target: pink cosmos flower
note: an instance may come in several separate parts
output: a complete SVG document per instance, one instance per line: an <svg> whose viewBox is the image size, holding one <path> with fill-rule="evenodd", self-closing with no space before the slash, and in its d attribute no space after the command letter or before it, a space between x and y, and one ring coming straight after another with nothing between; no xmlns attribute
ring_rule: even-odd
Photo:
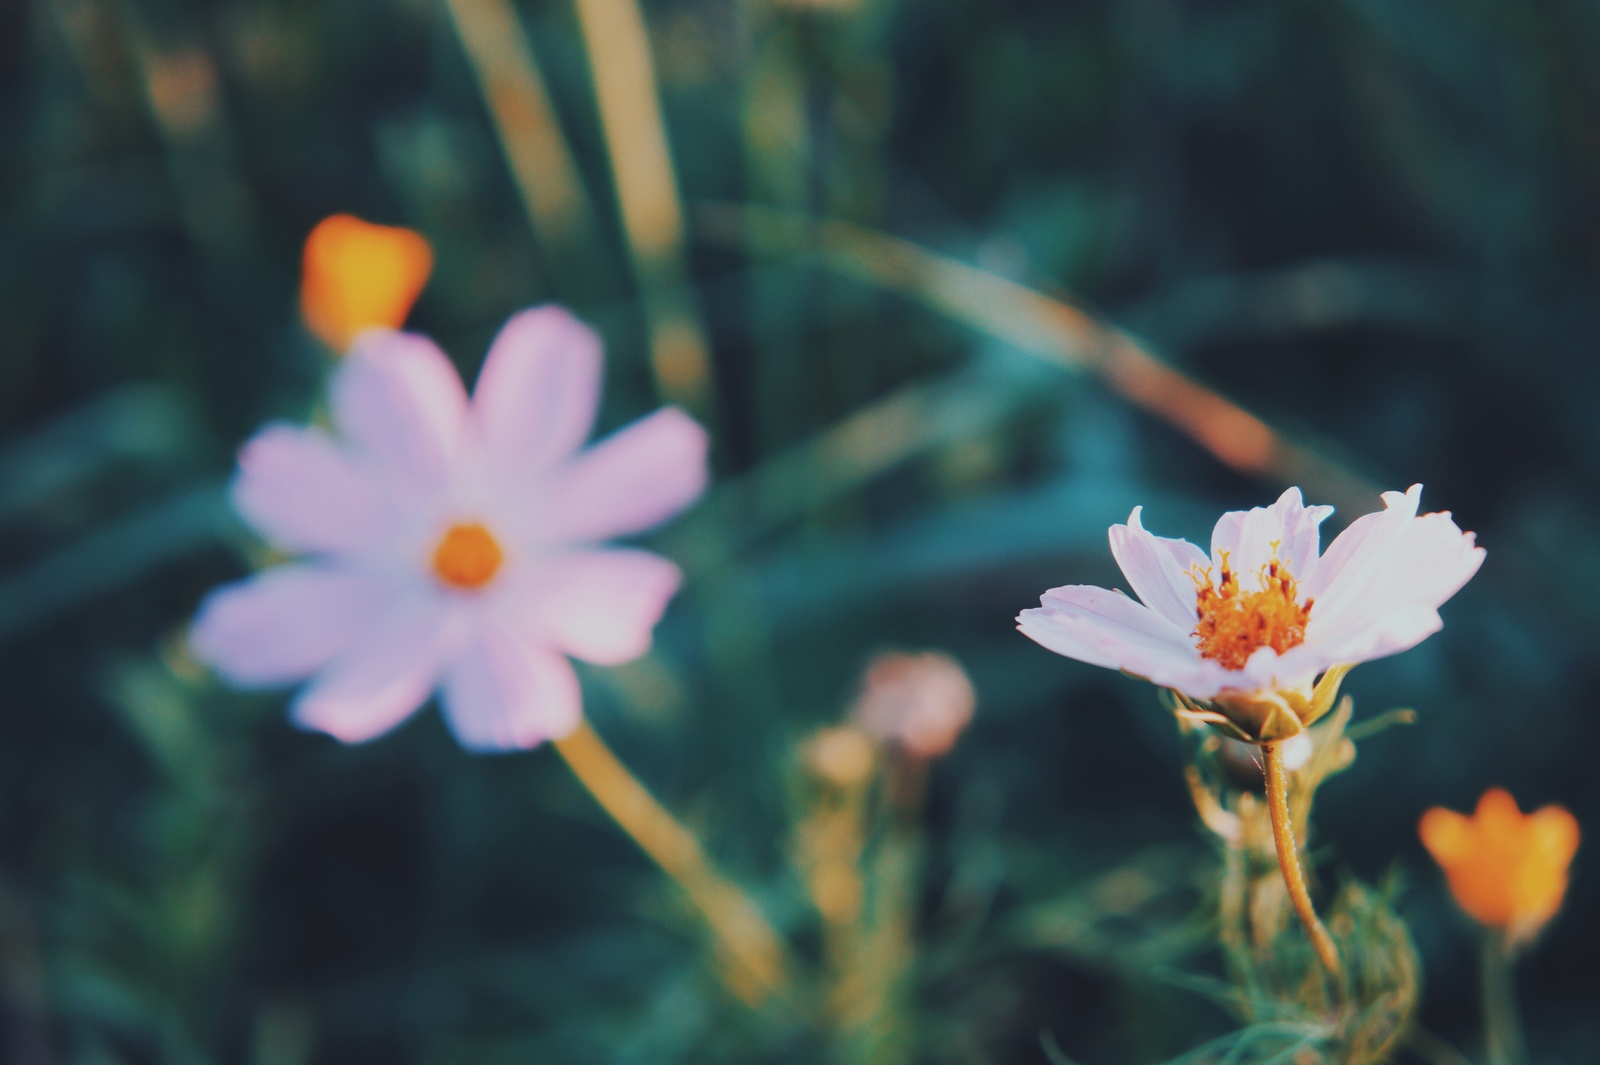
<svg viewBox="0 0 1600 1065"><path fill-rule="evenodd" d="M1299 488L1290 488L1270 507L1227 513L1216 523L1209 555L1186 541L1153 536L1142 527L1137 507L1126 524L1110 527L1111 552L1140 602L1119 592L1090 586L1066 586L1046 591L1040 608L1022 611L1018 629L1050 650L1087 663L1126 671L1174 691L1186 712L1255 742L1288 738L1326 711L1345 672L1355 664L1407 650L1442 627L1437 609L1472 577L1485 555L1445 512L1418 515L1420 484L1405 492L1384 493L1385 510L1360 517L1320 553L1319 526L1333 508L1303 506Z"/></svg>
<svg viewBox="0 0 1600 1065"><path fill-rule="evenodd" d="M474 750L524 749L567 734L580 723L581 693L567 655L600 664L618 664L643 654L681 575L674 563L638 549L599 547L596 542L645 530L683 510L707 484L707 436L678 409L662 409L580 452L595 417L603 369L599 337L563 310L549 305L514 315L494 340L470 400L453 365L429 339L410 334L372 330L360 338L330 384L333 430L269 425L243 447L232 492L237 508L274 546L303 557L215 591L202 606L190 639L197 654L236 686L268 687L307 682L292 703L293 720L348 742L364 741L397 726L438 690L447 722L462 746Z"/></svg>

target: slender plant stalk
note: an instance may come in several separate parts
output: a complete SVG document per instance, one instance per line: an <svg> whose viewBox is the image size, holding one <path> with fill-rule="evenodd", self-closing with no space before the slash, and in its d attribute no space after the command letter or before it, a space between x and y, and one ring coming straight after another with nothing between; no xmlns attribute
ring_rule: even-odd
<svg viewBox="0 0 1600 1065"><path fill-rule="evenodd" d="M1378 489L1339 463L1277 432L1268 423L1160 359L1148 345L1075 305L882 232L843 221L818 219L796 212L747 204L705 203L699 206L695 217L700 234L711 242L774 250L787 244L788 253L807 256L836 272L903 295L984 333L1010 342L1022 352L1070 369L1096 373L1118 394L1174 426L1231 468L1316 488L1318 496L1360 510ZM749 231L761 229L760 242Z"/></svg>
<svg viewBox="0 0 1600 1065"><path fill-rule="evenodd" d="M1262 744L1268 806L1279 863L1291 901L1322 963L1331 975L1337 978L1341 972L1339 957L1331 937L1316 914L1307 887L1294 836L1288 800L1288 782L1279 743L1275 741Z"/></svg>
<svg viewBox="0 0 1600 1065"><path fill-rule="evenodd" d="M1405 1037L1405 1045L1428 1065L1473 1065L1469 1058L1441 1039L1414 1023Z"/></svg>
<svg viewBox="0 0 1600 1065"><path fill-rule="evenodd" d="M1511 977L1511 951L1508 939L1503 931L1486 929L1481 956L1481 987L1488 1065L1525 1065L1527 1058Z"/></svg>
<svg viewBox="0 0 1600 1065"><path fill-rule="evenodd" d="M575 0L575 9L588 56L624 232L640 287L650 340L652 369L663 397L705 420L714 408L709 343L693 305L683 289L689 274L684 249L683 215L657 84L648 30L638 0Z"/></svg>
<svg viewBox="0 0 1600 1065"><path fill-rule="evenodd" d="M914 926L917 870L921 862L922 846L920 824L926 797L928 762L900 751L891 751L884 781L885 799L889 805L889 822L878 846L870 877L874 886L872 919L865 931L863 963L867 978L868 1020L859 1035L857 1060L875 1065L903 1065L916 1055L916 1027L908 1017L908 979L915 959Z"/></svg>
<svg viewBox="0 0 1600 1065"><path fill-rule="evenodd" d="M771 998L786 985L789 967L784 946L778 935L748 896L714 868L696 837L672 816L621 762L586 721L575 732L553 744L581 783L587 788L604 810L678 886L699 912L712 933L726 966L723 976L731 992L750 1005L757 1005Z"/></svg>
<svg viewBox="0 0 1600 1065"><path fill-rule="evenodd" d="M860 865L866 840L866 782L851 785L846 792L820 799L808 813L801 852L805 861L807 885L822 921L823 950L828 980L828 1004L841 1027L852 1027L863 1010L865 969L861 957L864 919L863 908L865 892Z"/></svg>
<svg viewBox="0 0 1600 1065"><path fill-rule="evenodd" d="M546 255L563 257L563 270L583 261L583 255L573 255L592 234L592 213L573 155L557 118L547 86L521 20L510 0L446 0L446 7L492 119L526 213Z"/></svg>

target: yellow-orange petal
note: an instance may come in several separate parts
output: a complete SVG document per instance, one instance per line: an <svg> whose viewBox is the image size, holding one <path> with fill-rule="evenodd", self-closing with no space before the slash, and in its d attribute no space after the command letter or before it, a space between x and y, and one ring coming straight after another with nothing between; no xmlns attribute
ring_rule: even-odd
<svg viewBox="0 0 1600 1065"><path fill-rule="evenodd" d="M324 219L310 232L304 248L301 299L302 312L310 329L332 349L342 354L362 331L371 328L400 328L431 273L434 255L427 239L408 229L370 224L354 216L341 214Z"/></svg>
<svg viewBox="0 0 1600 1065"><path fill-rule="evenodd" d="M1425 812L1419 824L1419 833L1425 846L1441 866L1447 866L1470 857L1473 845L1471 822L1467 816L1441 807L1434 807Z"/></svg>
<svg viewBox="0 0 1600 1065"><path fill-rule="evenodd" d="M1441 808L1427 810L1418 826L1422 842L1445 872L1452 895L1467 914L1488 927L1505 930L1513 940L1529 939L1558 912L1567 886L1568 870L1581 836L1576 819L1564 808L1552 805L1524 816L1509 792L1496 788L1484 793L1471 817Z"/></svg>

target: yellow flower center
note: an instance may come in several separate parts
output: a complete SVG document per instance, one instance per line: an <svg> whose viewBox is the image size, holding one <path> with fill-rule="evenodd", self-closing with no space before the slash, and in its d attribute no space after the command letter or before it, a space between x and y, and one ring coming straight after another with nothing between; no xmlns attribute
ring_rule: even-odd
<svg viewBox="0 0 1600 1065"><path fill-rule="evenodd" d="M1257 648L1270 647L1280 654L1303 642L1312 602L1298 603L1296 579L1275 557L1259 571L1260 590L1244 592L1225 552L1221 555L1221 579L1213 583L1211 569L1198 567L1190 573L1197 586L1197 625L1191 634L1197 638L1200 654L1232 670L1241 669Z"/></svg>
<svg viewBox="0 0 1600 1065"><path fill-rule="evenodd" d="M495 538L486 527L478 523L460 523L450 527L438 543L433 555L432 564L435 575L443 584L456 589L468 591L480 590L492 580L501 567L504 557L502 549Z"/></svg>

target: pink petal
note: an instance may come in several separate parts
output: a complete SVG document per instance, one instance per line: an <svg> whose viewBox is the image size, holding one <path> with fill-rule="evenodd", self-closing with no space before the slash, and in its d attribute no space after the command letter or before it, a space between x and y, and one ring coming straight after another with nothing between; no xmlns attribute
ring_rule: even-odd
<svg viewBox="0 0 1600 1065"><path fill-rule="evenodd" d="M202 605L189 638L194 653L234 685L244 687L273 686L296 682L309 677L345 648L380 616L386 604L395 597L391 584L374 575L316 564L289 564L213 591Z"/></svg>
<svg viewBox="0 0 1600 1065"><path fill-rule="evenodd" d="M676 565L649 552L626 549L564 552L541 569L527 599L535 605L536 632L570 655L596 664L612 665L636 659L650 648L653 630L682 580Z"/></svg>
<svg viewBox="0 0 1600 1065"><path fill-rule="evenodd" d="M708 440L705 430L680 410L668 407L627 426L576 457L555 475L546 504L548 519L546 535L560 543L590 542L641 532L664 521L688 506L704 489L708 476L707 460Z"/></svg>
<svg viewBox="0 0 1600 1065"><path fill-rule="evenodd" d="M488 629L470 644L447 673L442 694L447 723L463 748L474 751L528 749L548 739L567 736L581 721L581 693L571 666L559 653L532 645L503 629Z"/></svg>
<svg viewBox="0 0 1600 1065"><path fill-rule="evenodd" d="M357 550L380 539L394 519L382 491L359 465L352 461L326 433L276 424L259 432L242 448L232 486L233 503L243 516L275 546L296 552L337 552Z"/></svg>
<svg viewBox="0 0 1600 1065"><path fill-rule="evenodd" d="M445 653L445 633L449 615L445 604L435 595L413 593L391 607L379 620L360 631L357 639L335 658L295 700L290 711L298 726L328 733L347 743L362 742L388 731L416 711L432 693Z"/></svg>
<svg viewBox="0 0 1600 1065"><path fill-rule="evenodd" d="M373 329L362 334L339 368L331 386L334 421L357 455L371 462L393 486L408 492L435 492L445 483L458 450L468 403L459 375L446 356L428 339L418 335Z"/></svg>
<svg viewBox="0 0 1600 1065"><path fill-rule="evenodd" d="M1196 583L1189 573L1193 567L1206 567L1208 558L1198 548L1186 541L1156 537L1143 528L1141 518L1142 507L1135 507L1126 525L1112 525L1109 531L1112 552L1125 577L1143 603L1169 621L1187 630L1193 628L1196 618Z"/></svg>
<svg viewBox="0 0 1600 1065"><path fill-rule="evenodd" d="M1091 586L1068 586L1049 590L1042 599L1042 608L1023 611L1018 618L1018 630L1052 651L1090 664L1127 671L1163 686L1176 688L1196 698L1209 698L1238 678L1218 663L1201 658L1187 633L1154 611L1121 594Z"/></svg>
<svg viewBox="0 0 1600 1065"><path fill-rule="evenodd" d="M587 437L594 421L601 386L602 350L598 335L559 306L545 306L515 314L495 338L475 386L471 414L478 437L492 465L507 475L528 477L578 450Z"/></svg>

